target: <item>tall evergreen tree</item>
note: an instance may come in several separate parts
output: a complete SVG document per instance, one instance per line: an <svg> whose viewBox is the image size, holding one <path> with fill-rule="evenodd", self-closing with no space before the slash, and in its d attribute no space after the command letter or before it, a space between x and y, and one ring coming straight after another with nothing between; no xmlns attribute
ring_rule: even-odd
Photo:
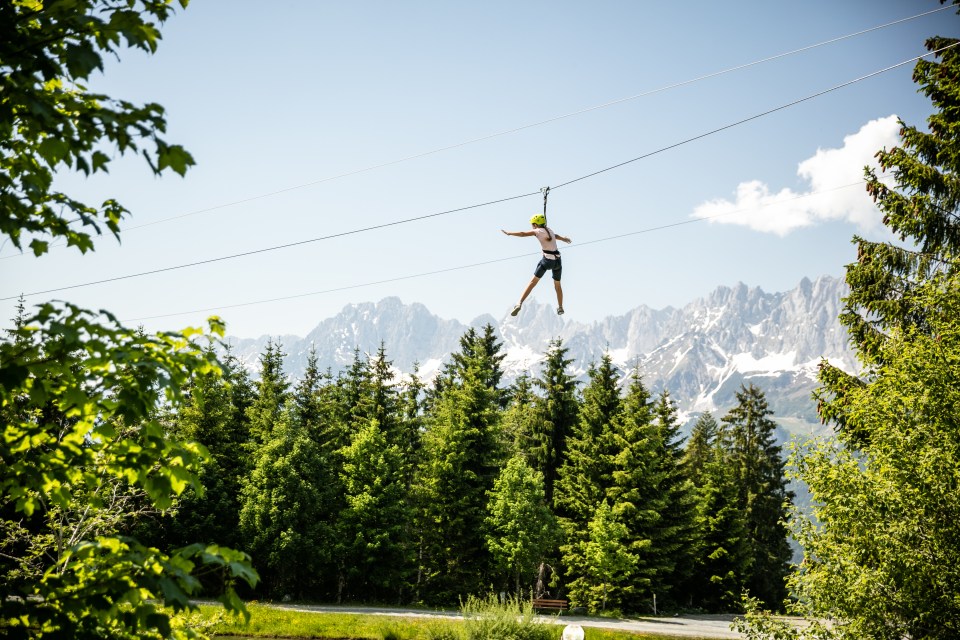
<svg viewBox="0 0 960 640"><path fill-rule="evenodd" d="M670 399L668 391L663 390L653 408L656 419L656 436L652 464L659 468L660 476L657 489L664 503L656 529L653 546L656 551L664 560L664 571L658 575L658 591L663 603L681 604L684 595L676 588L686 582L692 574L695 561L693 547L696 537L697 501L696 490L684 466L683 457L683 442L675 403Z"/></svg>
<svg viewBox="0 0 960 640"><path fill-rule="evenodd" d="M728 452L728 462L739 490L738 501L744 517L751 556L745 584L751 595L759 599L769 607L780 608L787 594L785 579L788 573L792 552L789 545L786 525L787 509L793 495L787 488L785 473L785 463L775 439L776 423L768 417L772 414L762 390L751 384L736 392L737 404L722 420L723 425L722 436Z"/></svg>
<svg viewBox="0 0 960 640"><path fill-rule="evenodd" d="M644 386L638 369L633 370L619 416L611 426L611 450L615 452L611 457L611 480L605 491L613 518L625 527L624 542L626 550L634 560L631 566L628 581L606 596L615 606L634 611L647 609L644 603L651 602L653 593L662 586L661 578L669 569L666 559L655 547L662 514L666 509L665 498L659 489L663 473L656 459L659 442L657 426L654 421L649 392Z"/></svg>
<svg viewBox="0 0 960 640"><path fill-rule="evenodd" d="M324 503L326 477L324 471L330 463L325 460L320 447L312 438L306 427L294 419L292 401L282 411L267 441L256 451L253 471L243 486L240 531L263 579L263 593L270 597L290 596L300 598L317 597L317 576L330 562L328 546L321 543L332 539L325 516L330 512Z"/></svg>
<svg viewBox="0 0 960 640"><path fill-rule="evenodd" d="M507 391L509 398L506 410L503 413L501 433L503 438L503 446L508 458L518 454L523 455L528 464L533 464L532 446L533 440L533 425L535 418L535 405L536 397L533 390L533 382L527 372L521 372Z"/></svg>
<svg viewBox="0 0 960 640"><path fill-rule="evenodd" d="M560 549L570 582L571 595L577 598L586 598L594 581L588 574L590 570L587 557L590 527L613 482L617 449L622 443L614 434L615 425L619 419L622 407L616 372L609 354L604 354L599 365L592 364L588 370L589 381L583 392L583 399L577 424L569 438L564 461L559 471L554 498L554 503L564 535L564 540Z"/></svg>
<svg viewBox="0 0 960 640"><path fill-rule="evenodd" d="M483 525L489 492L498 473L502 456L500 449L498 391L490 387L492 362L483 356L469 357L462 353L463 364L457 366L456 378L449 381L432 405L424 441L424 463L417 481L417 493L420 510L418 519L421 535L419 587L421 597L429 601L452 603L461 595L478 592L486 578L490 560L483 535Z"/></svg>
<svg viewBox="0 0 960 640"><path fill-rule="evenodd" d="M325 403L322 394L322 389L330 384L329 374L320 371L315 347L311 346L303 376L295 385L292 396L293 402L294 419L308 430L313 438L319 442L323 439L323 434L329 423L333 418L329 404Z"/></svg>
<svg viewBox="0 0 960 640"><path fill-rule="evenodd" d="M403 475L402 454L398 444L389 442L376 420L355 432L350 445L339 451L340 479L344 490L345 508L339 515L335 537L331 545L336 556L338 581L337 602L347 599L366 601L400 600L401 590L412 569L404 538L409 530L410 509Z"/></svg>
<svg viewBox="0 0 960 640"><path fill-rule="evenodd" d="M452 361L454 374L462 370L471 363L477 363L486 376L485 382L489 388L496 390L499 408L505 408L508 400L508 395L501 385L503 376L502 362L506 354L501 353L502 345L493 326L489 323L484 325L482 335L473 327L468 329L460 339L460 349L452 355Z"/></svg>
<svg viewBox="0 0 960 640"><path fill-rule="evenodd" d="M399 445L403 439L402 420L400 413L401 402L391 361L387 359L385 346L382 341L380 346L370 365L370 398L369 419L377 422L388 443Z"/></svg>
<svg viewBox="0 0 960 640"><path fill-rule="evenodd" d="M567 359L568 348L563 347L561 338L550 342L541 376L535 381L542 394L538 397L537 416L533 426L533 446L531 450L533 466L544 475L545 483L545 492L549 504L553 505L554 495L554 485L564 458L567 444L567 438L574 428L578 419L579 402L577 396L577 384L575 378L567 370L573 359Z"/></svg>
<svg viewBox="0 0 960 640"><path fill-rule="evenodd" d="M256 384L256 398L247 410L254 447L269 440L273 429L283 410L289 391L289 385L283 371L283 359L285 355L279 342L275 344L271 338L260 357L260 377Z"/></svg>
<svg viewBox="0 0 960 640"><path fill-rule="evenodd" d="M423 595L428 601L455 602L460 595L476 592L483 583L487 560L482 532L488 491L492 487L497 468L496 459L491 453L496 443L494 431L496 415L492 408L495 402L491 392L473 371L468 368L465 380L455 386L449 387L438 400L429 421L425 444L427 458L420 479L424 548L421 562L423 566Z"/></svg>
<svg viewBox="0 0 960 640"><path fill-rule="evenodd" d="M583 398L577 424L569 438L564 461L559 472L554 495L554 504L565 534L566 541L564 549L567 554L583 547L577 543L583 542L588 534L587 524L591 521L613 482L613 461L616 443L612 435L613 425L619 417L622 407L616 372L609 354L604 354L599 366L591 365L588 370L589 381L583 392Z"/></svg>
<svg viewBox="0 0 960 640"><path fill-rule="evenodd" d="M703 413L695 424L684 453L684 467L696 488L697 498L697 536L690 548L695 560L692 572L680 590L688 599L686 604L710 611L728 611L736 608L743 588L743 581L749 570L749 552L745 523L738 499L738 488L719 437L719 426L711 413Z"/></svg>
<svg viewBox="0 0 960 640"><path fill-rule="evenodd" d="M245 457L243 446L248 435L234 421L228 380L221 374L209 374L196 377L188 387L186 401L174 417L173 432L179 437L194 440L205 445L212 455L204 464L199 475L204 490L202 495L192 490L185 492L181 498L174 518L168 520L164 528L165 537L175 544L183 545L196 540L221 541L225 544L236 545L240 542L237 535L237 526L240 508L239 497L241 478L239 460Z"/></svg>
<svg viewBox="0 0 960 640"><path fill-rule="evenodd" d="M406 381L402 382L399 394L399 410L401 426L401 430L399 446L403 457L408 489L412 481L414 472L422 459L422 446L424 423L424 395L425 385L419 376L419 364L415 363L413 372Z"/></svg>
<svg viewBox="0 0 960 640"><path fill-rule="evenodd" d="M867 190L883 213L883 222L902 242L870 241L858 236L852 239L857 246L857 261L848 266L845 278L850 290L839 318L847 329L859 359L867 369L883 364L882 356L890 353L882 346L894 329L929 331L925 317L932 311L919 305L913 292L937 273L953 273L958 269L956 256L960 255L960 221L957 213L959 188L955 185L959 163L957 110L959 106L956 75L960 64L956 38L932 37L926 41L927 50L936 52L940 61L918 60L912 77L936 109L928 120L928 131L900 121L900 144L890 149L881 149L876 155L881 172L893 174L892 180L880 176L871 168L866 168ZM819 398L820 416L843 430L847 427L847 393L856 393L865 382L825 361L821 363ZM856 447L867 443L870 434L850 433L848 442Z"/></svg>

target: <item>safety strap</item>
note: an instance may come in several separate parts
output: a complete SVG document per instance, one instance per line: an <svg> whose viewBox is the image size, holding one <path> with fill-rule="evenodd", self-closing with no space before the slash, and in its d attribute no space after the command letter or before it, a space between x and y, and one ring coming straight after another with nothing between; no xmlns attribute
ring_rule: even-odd
<svg viewBox="0 0 960 640"><path fill-rule="evenodd" d="M543 200L544 198L543 207L543 213L545 220L547 216L547 201L550 189L551 187L547 186L540 189L543 194Z"/></svg>

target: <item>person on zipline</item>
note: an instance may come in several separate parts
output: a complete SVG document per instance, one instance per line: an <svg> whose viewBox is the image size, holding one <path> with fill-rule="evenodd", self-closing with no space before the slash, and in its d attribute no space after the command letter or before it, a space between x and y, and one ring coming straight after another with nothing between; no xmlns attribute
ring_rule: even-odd
<svg viewBox="0 0 960 640"><path fill-rule="evenodd" d="M523 292L519 301L511 312L511 316L516 316L521 309L523 303L545 273L549 270L551 271L558 303L557 311L558 315L563 315L563 294L561 286L562 265L560 253L557 249L557 239L570 244L572 240L556 233L546 225L546 217L542 214L536 214L530 220L533 230L511 232L501 229L504 234L511 236L522 237L535 236L540 242L543 254L534 271L534 276Z"/></svg>

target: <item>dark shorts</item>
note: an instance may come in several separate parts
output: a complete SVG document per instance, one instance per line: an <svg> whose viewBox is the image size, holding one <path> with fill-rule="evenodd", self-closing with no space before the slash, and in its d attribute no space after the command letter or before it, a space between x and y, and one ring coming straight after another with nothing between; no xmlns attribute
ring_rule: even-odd
<svg viewBox="0 0 960 640"><path fill-rule="evenodd" d="M552 271L552 279L560 282L562 273L562 266L560 258L554 259L550 259L543 257L536 266L534 274L537 278L542 278L545 273L549 270Z"/></svg>

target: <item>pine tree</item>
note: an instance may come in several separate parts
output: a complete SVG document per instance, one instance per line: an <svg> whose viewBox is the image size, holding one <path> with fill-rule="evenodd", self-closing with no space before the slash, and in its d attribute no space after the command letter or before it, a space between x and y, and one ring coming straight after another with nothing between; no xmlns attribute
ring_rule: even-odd
<svg viewBox="0 0 960 640"><path fill-rule="evenodd" d="M339 432L335 434L337 449L348 445L355 431L366 424L373 417L372 378L370 362L357 347L350 367L338 375L335 387L335 395L337 411L336 416Z"/></svg>
<svg viewBox="0 0 960 640"><path fill-rule="evenodd" d="M533 424L535 420L536 398L534 393L532 380L527 372L521 372L508 390L508 399L507 407L503 414L501 431L503 440L503 447L508 458L518 454L523 455L528 464L533 464L532 448L533 438Z"/></svg>
<svg viewBox="0 0 960 640"><path fill-rule="evenodd" d="M263 580L264 595L276 597L288 596L301 598L318 596L317 578L325 567L330 565L329 548L324 542L332 539L326 517L330 510L321 502L325 495L326 469L330 463L305 427L295 420L293 407L291 402L282 411L268 439L255 453L253 470L243 487L239 525L248 549Z"/></svg>
<svg viewBox="0 0 960 640"><path fill-rule="evenodd" d="M271 338L260 357L260 378L256 385L257 392L255 400L247 410L254 446L268 441L275 425L278 421L289 393L289 385L283 373L283 362L284 354L280 343L274 344Z"/></svg>
<svg viewBox="0 0 960 640"><path fill-rule="evenodd" d="M319 442L323 440L324 433L333 417L330 406L324 402L322 389L330 384L330 376L319 370L318 359L315 347L311 345L303 377L296 384L292 395L293 403L294 419L308 431L313 439Z"/></svg>
<svg viewBox="0 0 960 640"><path fill-rule="evenodd" d="M425 386L419 376L419 364L414 362L414 370L409 379L402 383L399 393L399 410L401 425L400 448L404 462L406 482L408 490L412 482L415 470L422 460L422 445L424 422L424 401L423 397Z"/></svg>
<svg viewBox="0 0 960 640"><path fill-rule="evenodd" d="M696 421L684 453L684 468L695 486L698 500L697 511L697 537L691 546L695 561L692 572L680 591L688 597L688 605L714 612L728 611L736 608L741 595L744 577L750 569L745 522L738 501L738 490L719 437L719 426L711 413L704 413Z"/></svg>
<svg viewBox="0 0 960 640"><path fill-rule="evenodd" d="M172 431L179 437L196 441L206 445L212 456L202 467L200 478L205 493L202 497L195 491L188 491L182 496L174 519L166 527L166 537L174 544L183 545L196 540L218 540L231 545L237 545L237 522L239 511L238 497L240 484L240 476L227 470L236 470L235 458L243 457L244 434L234 432L228 382L222 375L211 374L195 377L187 391L187 400L175 416Z"/></svg>
<svg viewBox="0 0 960 640"><path fill-rule="evenodd" d="M866 168L867 190L883 213L883 223L901 239L899 243L867 240L856 235L857 261L847 267L846 277L849 292L839 319L848 331L859 359L867 369L883 364L884 344L894 329L928 331L926 317L930 311L918 305L914 292L937 273L953 273L958 269L956 256L960 255L960 221L956 212L960 191L955 182L960 163L960 140L956 112L960 105L957 95L957 76L960 60L956 38L932 37L925 42L929 51L936 51L940 61L918 60L912 76L923 94L930 98L936 110L928 120L929 130L925 131L900 120L900 145L876 153L881 172L892 174L892 185L870 168ZM847 393L855 393L865 382L823 361L819 378L823 386L817 392L821 417L842 429L846 429ZM869 442L869 433L847 433L851 445L860 446Z"/></svg>
<svg viewBox="0 0 960 640"><path fill-rule="evenodd" d="M574 428L578 419L579 402L577 396L577 384L574 378L566 369L573 361L565 356L569 352L562 344L562 340L556 339L550 343L542 373L535 383L542 395L538 398L536 419L533 425L531 456L534 468L543 474L545 481L545 491L549 505L554 503L554 485L564 458L567 444L567 438Z"/></svg>
<svg viewBox="0 0 960 640"><path fill-rule="evenodd" d="M658 529L667 506L663 495L659 489L664 473L656 459L659 446L658 430L654 420L649 393L644 386L638 369L633 370L621 413L611 426L611 450L615 452L611 459L612 471L610 484L604 489L613 517L626 527L624 542L626 549L635 560L630 570L630 580L614 594L616 606L639 612L661 585L661 578L670 568L656 547Z"/></svg>
<svg viewBox="0 0 960 640"><path fill-rule="evenodd" d="M664 503L656 529L652 548L663 558L664 570L657 577L659 584L655 586L663 604L681 604L684 595L676 588L686 582L692 574L695 561L693 547L696 537L697 500L695 487L690 479L683 463L683 439L680 432L676 405L670 399L668 391L664 390L653 408L656 419L656 435L653 464L660 469L660 482L656 489Z"/></svg>
<svg viewBox="0 0 960 640"><path fill-rule="evenodd" d="M345 508L339 515L334 539L331 544L336 557L338 578L337 603L347 599L370 601L398 600L402 585L412 570L411 561L404 538L409 530L410 511L403 474L402 455L398 444L389 442L376 420L355 432L350 445L338 452L340 464L340 481L344 490Z"/></svg>
<svg viewBox="0 0 960 640"><path fill-rule="evenodd" d="M469 357L461 352L463 364L457 366L455 378L450 379L433 402L424 438L424 463L417 479L418 521L421 535L419 587L421 597L431 602L454 603L460 595L478 592L485 580L490 560L483 534L488 494L498 473L503 454L500 449L498 390L490 387L492 362L483 356Z"/></svg>
<svg viewBox="0 0 960 640"><path fill-rule="evenodd" d="M587 525L594 516L608 489L613 483L613 458L617 452L613 450L614 441L612 435L613 424L619 417L622 407L616 372L609 354L604 354L599 366L591 365L588 370L589 381L584 390L578 423L569 438L564 461L559 472L555 490L554 505L564 531L566 541L563 549L568 555L580 547L588 532Z"/></svg>
<svg viewBox="0 0 960 640"><path fill-rule="evenodd" d="M498 404L501 409L506 407L508 395L501 385L503 375L502 362L506 354L501 353L502 345L497 336L494 327L489 323L483 326L483 335L478 334L475 328L470 327L460 339L460 350L452 355L453 373L461 371L470 363L476 363L485 374L485 382L489 388L495 390L498 397Z"/></svg>
<svg viewBox="0 0 960 640"><path fill-rule="evenodd" d="M738 403L723 419L722 437L728 453L727 463L733 472L736 485L739 489L738 502L746 523L748 544L751 554L745 585L751 595L759 599L768 607L780 608L787 594L785 582L792 553L788 541L788 531L785 524L788 505L794 495L787 488L785 464L775 438L776 423L768 417L772 414L762 390L751 384L736 393Z"/></svg>

